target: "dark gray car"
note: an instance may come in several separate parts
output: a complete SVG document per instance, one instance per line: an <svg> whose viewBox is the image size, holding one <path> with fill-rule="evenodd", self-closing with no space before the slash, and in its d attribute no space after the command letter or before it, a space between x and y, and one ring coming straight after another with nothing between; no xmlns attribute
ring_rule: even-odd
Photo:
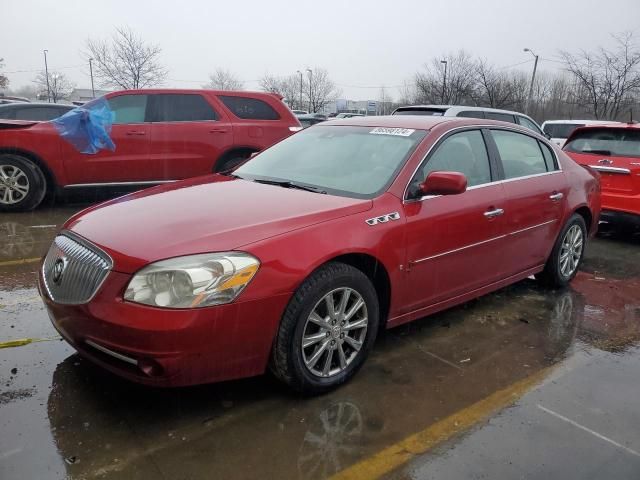
<svg viewBox="0 0 640 480"><path fill-rule="evenodd" d="M75 108L76 106L72 105L49 103L11 103L9 104L0 105L0 119L22 120L39 121L48 121L58 117Z"/></svg>

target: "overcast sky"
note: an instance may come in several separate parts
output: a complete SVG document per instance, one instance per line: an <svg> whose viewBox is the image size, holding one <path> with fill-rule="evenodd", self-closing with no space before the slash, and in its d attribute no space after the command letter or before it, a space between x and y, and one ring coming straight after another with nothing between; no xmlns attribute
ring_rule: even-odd
<svg viewBox="0 0 640 480"><path fill-rule="evenodd" d="M117 25L127 25L149 42L162 47L162 61L170 72L165 86L199 88L217 66L229 69L245 82L246 89L258 89L257 80L266 73L286 75L308 67L324 67L342 90L344 99L377 99L381 84L389 87L388 94L397 95L395 88L408 79L430 58L463 48L500 66L507 66L530 60L522 48L529 47L541 56L541 70L555 70L558 49L575 50L611 45L610 33L633 30L640 41L640 0L396 0L383 2L372 0L276 0L230 1L182 0L176 1L116 0L100 1L3 0L0 33L0 57L5 59L5 70L13 88L30 83L38 70L43 68L43 49L48 49L49 69L64 72L79 87L90 87L88 67L82 54L87 37L107 37ZM514 67L530 71L533 62Z"/></svg>

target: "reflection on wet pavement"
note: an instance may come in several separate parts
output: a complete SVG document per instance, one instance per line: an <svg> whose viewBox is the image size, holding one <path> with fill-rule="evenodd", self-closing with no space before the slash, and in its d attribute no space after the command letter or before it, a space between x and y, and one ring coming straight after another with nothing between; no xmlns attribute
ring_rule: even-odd
<svg viewBox="0 0 640 480"><path fill-rule="evenodd" d="M561 370L584 358L597 358L606 366L619 359L638 363L640 350L640 237L626 238L606 233L591 243L583 269L567 291L545 291L529 280L451 310L383 333L366 365L351 383L328 395L309 399L293 395L268 375L254 379L173 390L152 389L128 383L85 362L61 341L48 341L0 351L0 479L27 478L228 478L327 478L397 442L549 366ZM64 207L17 215L0 215L0 341L22 338L47 338L55 335L35 290L37 262L14 263L43 256L59 225L78 208ZM633 423L638 413L621 411ZM555 385L569 385L563 377L557 377ZM592 381L589 388L596 392L600 383ZM541 432L535 441L546 442Z"/></svg>

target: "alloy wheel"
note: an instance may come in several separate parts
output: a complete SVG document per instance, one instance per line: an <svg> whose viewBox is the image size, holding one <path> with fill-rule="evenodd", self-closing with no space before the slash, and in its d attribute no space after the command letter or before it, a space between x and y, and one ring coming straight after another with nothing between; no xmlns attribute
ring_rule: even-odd
<svg viewBox="0 0 640 480"><path fill-rule="evenodd" d="M572 225L565 234L559 254L559 261L560 271L563 276L568 278L575 272L579 264L582 254L584 241L582 230L579 225Z"/></svg>
<svg viewBox="0 0 640 480"><path fill-rule="evenodd" d="M29 192L30 186L28 178L24 171L17 166L4 164L6 165L0 165L0 204L10 205L18 203L26 198Z"/></svg>
<svg viewBox="0 0 640 480"><path fill-rule="evenodd" d="M308 370L314 375L320 377L332 377L344 371L358 355L363 346L366 336L368 325L367 307L363 298L355 289L343 287L331 291L316 303L304 325L301 346L303 361Z"/></svg>

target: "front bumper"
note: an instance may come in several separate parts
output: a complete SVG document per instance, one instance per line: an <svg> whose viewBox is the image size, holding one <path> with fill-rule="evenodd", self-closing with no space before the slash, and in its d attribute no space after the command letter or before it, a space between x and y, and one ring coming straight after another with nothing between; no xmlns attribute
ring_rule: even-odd
<svg viewBox="0 0 640 480"><path fill-rule="evenodd" d="M263 299L197 309L172 310L146 306L123 301L122 294L131 276L112 271L94 298L88 303L81 305L60 305L48 298L42 285L42 274L40 270L39 280L41 294L54 327L82 356L112 372L135 382L158 386L183 386L227 380L258 375L266 370L273 340L290 294L284 294Z"/></svg>

